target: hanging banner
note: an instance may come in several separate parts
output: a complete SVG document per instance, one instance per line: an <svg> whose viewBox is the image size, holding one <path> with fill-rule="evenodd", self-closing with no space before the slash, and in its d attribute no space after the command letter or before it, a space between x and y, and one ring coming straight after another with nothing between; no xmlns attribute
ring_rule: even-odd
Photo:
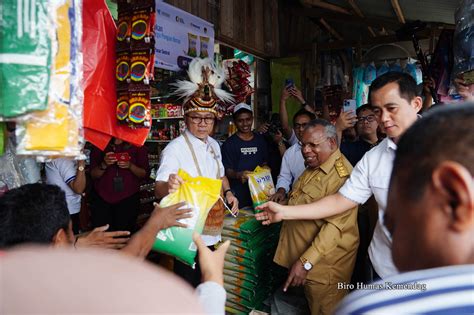
<svg viewBox="0 0 474 315"><path fill-rule="evenodd" d="M155 32L155 66L163 69L175 71L186 68L191 59L195 57L199 57L204 58L209 57L213 58L214 52L214 25L189 13L161 1L157 1L156 6L156 15L157 13Z"/></svg>

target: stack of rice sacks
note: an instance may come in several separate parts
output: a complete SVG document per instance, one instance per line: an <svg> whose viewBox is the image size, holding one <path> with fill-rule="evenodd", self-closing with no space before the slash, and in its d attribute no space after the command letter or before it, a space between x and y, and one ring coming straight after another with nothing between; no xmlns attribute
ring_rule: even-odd
<svg viewBox="0 0 474 315"><path fill-rule="evenodd" d="M255 219L253 209L249 210L241 209L238 218L230 217L225 217L222 235L223 241L227 240L231 240L231 245L225 257L224 272L224 286L227 292L226 311L232 314L247 314L254 309L261 310L263 306L263 301L271 295L282 280L282 275L275 272L272 261L278 242L280 228L280 224L273 224L269 226L263 226L260 222Z"/></svg>

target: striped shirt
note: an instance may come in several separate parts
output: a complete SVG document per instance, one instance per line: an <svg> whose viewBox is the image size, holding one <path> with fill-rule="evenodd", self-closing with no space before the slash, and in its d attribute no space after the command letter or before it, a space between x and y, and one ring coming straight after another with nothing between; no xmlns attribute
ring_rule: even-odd
<svg viewBox="0 0 474 315"><path fill-rule="evenodd" d="M458 265L422 270L400 274L369 284L358 284L354 286L356 290L345 298L337 309L335 314L359 314L363 313L384 314L474 314L474 265Z"/></svg>

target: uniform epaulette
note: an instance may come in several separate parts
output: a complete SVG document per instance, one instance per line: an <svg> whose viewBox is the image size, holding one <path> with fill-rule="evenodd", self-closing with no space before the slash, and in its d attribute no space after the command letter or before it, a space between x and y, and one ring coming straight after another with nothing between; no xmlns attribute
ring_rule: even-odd
<svg viewBox="0 0 474 315"><path fill-rule="evenodd" d="M338 158L335 163L335 168L340 178L345 177L346 177L350 174L348 170L340 158Z"/></svg>

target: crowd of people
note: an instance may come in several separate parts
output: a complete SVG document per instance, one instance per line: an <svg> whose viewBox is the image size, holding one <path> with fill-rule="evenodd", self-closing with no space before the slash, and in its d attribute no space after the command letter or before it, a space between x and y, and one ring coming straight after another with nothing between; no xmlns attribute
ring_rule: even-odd
<svg viewBox="0 0 474 315"><path fill-rule="evenodd" d="M269 125L253 130L253 108L244 102L235 106L232 117L238 131L220 146L212 136L218 113L217 101L225 96L212 76L220 70L201 71L212 64L190 64L203 74L195 90L182 92L186 131L168 144L162 153L155 184L155 196L159 199L178 190L183 181L177 174L181 168L193 177L200 176L220 179L222 183L221 197L209 212L202 235L193 235L198 251L198 262L195 269L175 259L174 271L182 280L140 261L147 256L159 231L172 226L186 227L180 220L190 217L192 212L182 203L166 207L156 205L147 222L138 230L136 226L139 204L139 188L141 181L149 175L148 152L115 138L104 150L92 149L90 171L92 181L90 197L92 231L80 234L79 214L82 194L86 188L85 162L60 158L45 164L47 184L29 184L6 192L0 199L0 269L6 271L2 287L8 287L1 310L7 313L38 312L151 312L224 313L226 293L223 287L224 257L230 242L221 243L221 232L226 209L237 216L239 208L252 206L247 177L257 166L272 168L275 154L282 160L275 181L276 190L267 203L257 207L256 219L265 225L283 221L273 262L289 271L286 280L278 290L305 297L311 314L386 312L431 312L474 313L473 253L474 225L474 137L469 124L474 120L474 104L438 106L419 116L424 104L412 76L398 72L389 72L377 78L370 86L370 103L359 107L356 112L342 112L334 125L326 117L318 117L295 85L283 87L279 115L282 127L273 132L270 141L261 133L268 133ZM290 125L286 103L291 96L301 104ZM64 290L54 282L65 282L81 290ZM352 128L357 139L343 138L343 131ZM26 244L50 245L45 248L15 246ZM119 254L98 248L117 249ZM57 270L73 270L66 274Z"/></svg>

